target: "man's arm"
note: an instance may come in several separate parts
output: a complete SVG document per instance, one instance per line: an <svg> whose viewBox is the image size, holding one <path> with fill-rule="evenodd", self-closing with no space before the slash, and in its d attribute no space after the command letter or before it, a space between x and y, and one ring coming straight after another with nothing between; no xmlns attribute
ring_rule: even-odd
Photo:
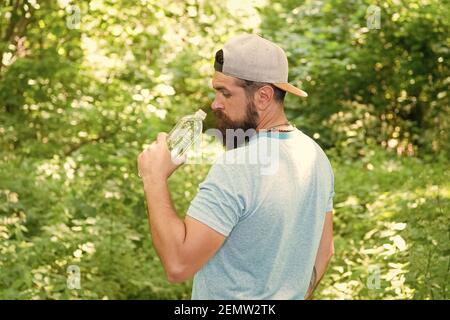
<svg viewBox="0 0 450 320"><path fill-rule="evenodd" d="M202 223L188 216L183 221L178 217L171 200L166 180L156 180L144 179L144 188L147 202L149 218L149 222L153 243L157 253L162 261L167 277L170 282L181 282L190 278L213 256L222 245L226 237Z"/></svg>
<svg viewBox="0 0 450 320"><path fill-rule="evenodd" d="M167 181L169 177L183 162L173 162L166 141L167 134L159 133L156 141L138 156L138 171L143 181L147 204L150 228L154 247L162 262L169 281L174 282L180 282L186 280L192 276L214 255L224 242L225 236L217 232L211 228L192 218L188 217L184 220L180 219L177 215L170 197Z"/></svg>
<svg viewBox="0 0 450 320"><path fill-rule="evenodd" d="M328 265L334 253L333 230L332 211L326 213L325 221L324 223L323 230L315 262L309 288L307 293L304 299L310 299L315 289L323 277L328 267Z"/></svg>

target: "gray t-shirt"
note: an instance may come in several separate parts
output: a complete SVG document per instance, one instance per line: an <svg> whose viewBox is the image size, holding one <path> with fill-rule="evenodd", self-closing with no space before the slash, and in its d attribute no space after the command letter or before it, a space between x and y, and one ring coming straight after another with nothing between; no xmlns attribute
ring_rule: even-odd
<svg viewBox="0 0 450 320"><path fill-rule="evenodd" d="M252 137L246 146L227 151L213 164L206 178L199 186L199 191L189 207L187 214L227 237L221 248L217 252L195 275L193 284L192 299L303 299L308 289L325 219L325 213L332 210L334 191L334 177L332 168L326 155L316 142L296 128L293 132L279 133L262 132Z"/></svg>

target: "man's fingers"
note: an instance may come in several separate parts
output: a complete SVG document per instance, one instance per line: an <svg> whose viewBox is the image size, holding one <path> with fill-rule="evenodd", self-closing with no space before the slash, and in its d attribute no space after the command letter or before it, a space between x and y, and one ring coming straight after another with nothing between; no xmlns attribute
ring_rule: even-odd
<svg viewBox="0 0 450 320"><path fill-rule="evenodd" d="M156 142L151 143L149 146L146 147L142 153L144 153L148 151L151 151L154 147L155 149Z"/></svg>
<svg viewBox="0 0 450 320"><path fill-rule="evenodd" d="M187 154L185 154L180 157L171 157L172 162L176 165L180 165L184 163L185 161L186 163L187 158Z"/></svg>
<svg viewBox="0 0 450 320"><path fill-rule="evenodd" d="M164 132L159 132L161 133L158 133L157 137L157 141L158 143L166 141L167 137L168 134Z"/></svg>

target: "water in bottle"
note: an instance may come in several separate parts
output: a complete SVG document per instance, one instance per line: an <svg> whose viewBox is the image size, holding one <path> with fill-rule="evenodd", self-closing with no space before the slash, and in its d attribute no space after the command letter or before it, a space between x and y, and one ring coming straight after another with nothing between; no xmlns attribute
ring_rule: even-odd
<svg viewBox="0 0 450 320"><path fill-rule="evenodd" d="M196 140L200 138L202 131L203 124L202 121L206 118L206 113L200 109L194 114L185 116L175 125L175 126L170 132L167 139L168 146L173 160L179 159L183 157L190 147Z"/></svg>

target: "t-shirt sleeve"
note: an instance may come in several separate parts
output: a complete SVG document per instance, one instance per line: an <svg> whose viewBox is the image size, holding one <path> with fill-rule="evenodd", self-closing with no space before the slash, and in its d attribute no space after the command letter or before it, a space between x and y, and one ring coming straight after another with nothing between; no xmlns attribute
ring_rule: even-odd
<svg viewBox="0 0 450 320"><path fill-rule="evenodd" d="M333 210L333 198L335 193L334 192L333 190L330 196L328 201L327 206L326 212L329 212Z"/></svg>
<svg viewBox="0 0 450 320"><path fill-rule="evenodd" d="M238 175L233 165L228 165L215 163L211 168L205 180L199 186L199 190L190 205L188 210L187 215L205 224L225 236L228 236L234 227L238 222L244 211L244 202L242 196L237 193L239 183L238 179Z"/></svg>
<svg viewBox="0 0 450 320"><path fill-rule="evenodd" d="M326 212L329 212L333 210L333 198L335 194L334 189L334 175L332 169L331 170L331 189L327 203L326 210Z"/></svg>

